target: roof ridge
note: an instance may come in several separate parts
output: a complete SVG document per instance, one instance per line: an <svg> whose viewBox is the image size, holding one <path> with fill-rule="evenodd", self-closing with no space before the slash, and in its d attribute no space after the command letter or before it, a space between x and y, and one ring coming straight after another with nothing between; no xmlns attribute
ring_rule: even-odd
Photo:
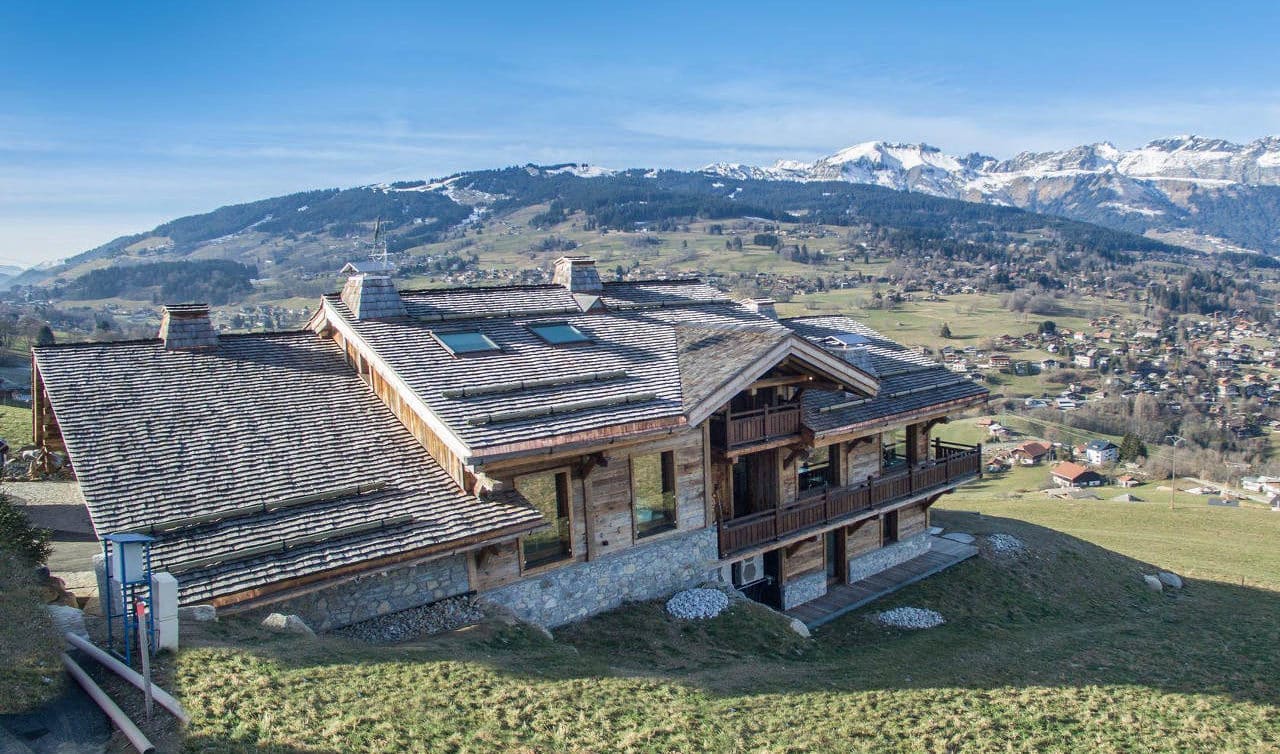
<svg viewBox="0 0 1280 754"><path fill-rule="evenodd" d="M604 281L603 286L646 284L670 284L705 283L705 281L700 277L680 278L659 278L632 280L624 280Z"/></svg>
<svg viewBox="0 0 1280 754"><path fill-rule="evenodd" d="M402 295L411 294L417 295L424 294L440 294L464 291L523 290L543 290L556 289L568 291L561 285L550 283L540 284L494 285L471 285L430 288L405 289L398 292Z"/></svg>
<svg viewBox="0 0 1280 754"><path fill-rule="evenodd" d="M138 338L119 340L99 341L80 341L61 343L57 343L41 346L34 346L30 349L35 352L98 346L111 346L162 343L162 339L158 337Z"/></svg>

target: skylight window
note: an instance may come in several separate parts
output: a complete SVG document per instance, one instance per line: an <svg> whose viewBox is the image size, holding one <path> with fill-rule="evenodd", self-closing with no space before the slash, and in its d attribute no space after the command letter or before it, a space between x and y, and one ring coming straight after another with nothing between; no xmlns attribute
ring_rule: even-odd
<svg viewBox="0 0 1280 754"><path fill-rule="evenodd" d="M871 343L870 339L865 336L854 333L838 333L840 334L829 336L827 339L830 344L834 346L847 348L859 345L865 345Z"/></svg>
<svg viewBox="0 0 1280 754"><path fill-rule="evenodd" d="M451 353L455 355L461 354L476 353L499 350L497 344L484 334L476 331L465 331L463 332L433 332L434 337Z"/></svg>
<svg viewBox="0 0 1280 754"><path fill-rule="evenodd" d="M547 323L530 325L529 329L545 341L551 344L556 345L584 342L591 340L588 336L571 324L560 322L562 323Z"/></svg>

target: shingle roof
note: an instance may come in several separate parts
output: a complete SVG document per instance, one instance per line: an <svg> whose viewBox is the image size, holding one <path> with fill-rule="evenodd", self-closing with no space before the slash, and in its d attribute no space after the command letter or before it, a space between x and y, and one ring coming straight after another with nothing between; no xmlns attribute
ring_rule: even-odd
<svg viewBox="0 0 1280 754"><path fill-rule="evenodd" d="M172 352L157 341L71 345L36 349L35 357L98 534L143 528L192 516L228 515L224 520L161 532L154 553L158 569L225 554L227 561L185 571L180 578L183 601L194 601L271 582L462 539L525 530L541 524L540 516L512 492L486 500L464 494L344 361L337 346L310 333L222 336L218 349ZM289 546L249 560L236 560L236 552L290 540ZM364 494L333 493L343 487L383 485ZM289 500L312 493L331 498L290 506ZM248 504L287 505L267 512L245 512ZM335 536L325 541L297 542L301 535ZM384 526L343 533L343 526Z"/></svg>
<svg viewBox="0 0 1280 754"><path fill-rule="evenodd" d="M536 287L403 294L410 318L378 321L358 320L338 297L325 297L327 305L472 451L643 420L681 421L696 397L703 396L751 363L740 350L745 342L766 346L788 337L789 331L768 319L746 311L701 282L606 284L603 298L612 308L581 313L574 298L562 288ZM429 335L433 332L473 331L483 333L500 347L499 351L466 356L451 355ZM527 327L540 322L566 322L574 325L592 340L583 343L551 345ZM689 359L699 346L729 339L737 346L715 350L715 362ZM420 318L447 308L449 320ZM753 344L746 353L761 352Z"/></svg>
<svg viewBox="0 0 1280 754"><path fill-rule="evenodd" d="M831 391L809 391L804 395L805 424L818 435L829 434L850 427L943 404L966 405L983 402L990 392L974 382L956 374L930 359L886 338L878 332L846 316L833 315L785 319L781 323L813 342L856 363L845 344L854 340L842 336L859 335L852 349L862 349L861 358L868 359L880 382L879 392L872 398L860 398L847 393Z"/></svg>

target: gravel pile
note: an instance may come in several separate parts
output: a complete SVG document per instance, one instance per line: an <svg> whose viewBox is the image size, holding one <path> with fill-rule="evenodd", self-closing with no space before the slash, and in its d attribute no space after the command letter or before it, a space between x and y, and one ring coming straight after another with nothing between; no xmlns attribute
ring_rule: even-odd
<svg viewBox="0 0 1280 754"><path fill-rule="evenodd" d="M992 549L996 554L1005 555L1016 555L1026 550L1026 545L1019 539L1011 535L1000 533L987 535L987 539Z"/></svg>
<svg viewBox="0 0 1280 754"><path fill-rule="evenodd" d="M707 588L697 588L679 592L669 599L666 605L667 612L675 617L683 619L706 619L715 617L729 607L729 596L720 590Z"/></svg>
<svg viewBox="0 0 1280 754"><path fill-rule="evenodd" d="M898 628L911 629L927 629L942 625L945 621L942 615L934 611L930 610L912 607L900 607L876 614L873 618L879 624Z"/></svg>
<svg viewBox="0 0 1280 754"><path fill-rule="evenodd" d="M462 596L442 600L431 604L381 616L336 629L332 633L372 643L392 643L405 641L474 624L484 620L485 614L471 597Z"/></svg>

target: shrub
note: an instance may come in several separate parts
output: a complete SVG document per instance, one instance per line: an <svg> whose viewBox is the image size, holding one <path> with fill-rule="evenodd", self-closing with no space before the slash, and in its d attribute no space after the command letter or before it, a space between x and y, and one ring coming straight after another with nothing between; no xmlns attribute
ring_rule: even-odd
<svg viewBox="0 0 1280 754"><path fill-rule="evenodd" d="M15 506L8 494L0 492L0 554L12 554L32 565L44 563L52 549L50 531L33 527L25 514Z"/></svg>

